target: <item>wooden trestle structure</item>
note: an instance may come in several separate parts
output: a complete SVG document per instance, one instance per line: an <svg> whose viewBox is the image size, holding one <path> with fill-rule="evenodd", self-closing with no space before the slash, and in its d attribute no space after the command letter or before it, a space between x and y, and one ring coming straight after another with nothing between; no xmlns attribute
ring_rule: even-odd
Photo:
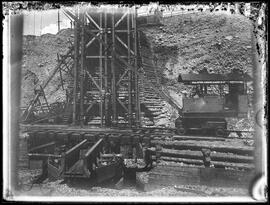
<svg viewBox="0 0 270 205"><path fill-rule="evenodd" d="M130 127L133 125L140 125L140 106L138 82L138 76L134 73L138 71L138 59L136 13L135 7L131 8L128 7L124 8L81 8L74 13L66 9L64 11L74 22L74 70L73 103L73 114L72 121L74 125L86 125L89 119L96 117L99 121L101 127L120 124L121 119L126 119Z"/></svg>
<svg viewBox="0 0 270 205"><path fill-rule="evenodd" d="M50 119L54 119L54 124L59 124L55 117L61 117L60 124L85 125L93 125L101 127L141 127L141 104L144 104L140 98L140 84L139 80L149 87L160 97L166 101L177 110L179 109L178 105L173 100L164 90L158 82L151 82L145 72L143 58L140 52L139 41L140 34L137 28L137 18L136 7L89 7L77 7L74 12L64 8L63 11L74 24L74 42L70 42L71 45L65 55L57 55L58 64L46 81L39 87L33 100L25 110L22 116L22 122L33 123L45 122ZM67 96L67 100L60 105L49 105L44 91L46 87L52 79L59 72L62 87L66 92ZM69 76L65 80L68 84L65 89L63 83L63 75ZM31 116L37 114L37 118ZM38 115L42 113L43 118ZM41 103L42 99L46 103Z"/></svg>

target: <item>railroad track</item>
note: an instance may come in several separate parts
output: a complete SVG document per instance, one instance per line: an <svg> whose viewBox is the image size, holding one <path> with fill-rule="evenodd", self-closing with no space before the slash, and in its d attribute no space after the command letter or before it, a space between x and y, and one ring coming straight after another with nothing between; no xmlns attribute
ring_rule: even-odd
<svg viewBox="0 0 270 205"><path fill-rule="evenodd" d="M104 138L109 141L111 140L119 144L127 144L136 146L139 143L152 147L155 151L151 154L155 156L158 164L174 164L177 166L196 166L200 167L204 166L203 159L202 149L209 149L211 152L210 156L212 166L222 168L249 169L247 170L254 169L254 159L253 155L254 147L243 145L239 142L241 139L220 138L209 136L179 136L174 134L174 129L156 128L126 129L115 129L103 128L105 129L85 127L84 128L52 125L53 126L43 125L35 126L29 125L24 127L26 132L28 132L30 141L32 141L32 146L46 143L57 140L64 142L70 141L75 142L79 142L80 140L87 139L90 141L96 141L102 138ZM23 160L27 160L26 156L27 152L25 148L27 142L21 141L24 143L21 147L21 164L28 164ZM234 142L233 140L238 140L238 145L233 146Z"/></svg>

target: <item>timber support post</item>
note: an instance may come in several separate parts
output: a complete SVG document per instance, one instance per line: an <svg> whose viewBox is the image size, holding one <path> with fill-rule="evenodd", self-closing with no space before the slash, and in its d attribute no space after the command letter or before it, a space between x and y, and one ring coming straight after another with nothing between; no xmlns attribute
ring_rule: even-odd
<svg viewBox="0 0 270 205"><path fill-rule="evenodd" d="M130 127L140 127L140 108L138 72L138 42L136 18L136 7L133 8L99 8L98 12L95 8L85 8L78 16L78 12L74 14L66 9L64 10L67 15L74 20L74 67L73 108L72 119L74 125L80 121L80 125L91 124L99 125L101 127L107 126L112 126L116 127L122 125Z"/></svg>
<svg viewBox="0 0 270 205"><path fill-rule="evenodd" d="M83 126L84 122L84 89L85 71L85 28L84 30L85 22L85 18L84 11L81 15L82 21L83 23L81 31L81 61L80 84L80 125Z"/></svg>
<svg viewBox="0 0 270 205"><path fill-rule="evenodd" d="M79 48L79 43L78 38L79 38L78 34L79 30L79 25L75 20L74 25L74 71L74 76L73 99L73 106L72 123L73 125L77 124L76 119L77 121L77 90L78 72L78 66ZM75 14L76 18L78 15L78 11L76 11Z"/></svg>

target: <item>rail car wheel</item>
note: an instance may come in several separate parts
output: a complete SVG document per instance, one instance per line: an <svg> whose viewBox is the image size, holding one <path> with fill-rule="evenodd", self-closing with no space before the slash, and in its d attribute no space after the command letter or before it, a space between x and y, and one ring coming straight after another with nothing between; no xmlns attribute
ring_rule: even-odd
<svg viewBox="0 0 270 205"><path fill-rule="evenodd" d="M223 127L220 127L216 128L216 129L215 133L217 137L225 137L226 133L225 129Z"/></svg>
<svg viewBox="0 0 270 205"><path fill-rule="evenodd" d="M177 128L177 132L176 130L177 134L182 135L186 134L187 130L186 129L181 127L182 128Z"/></svg>

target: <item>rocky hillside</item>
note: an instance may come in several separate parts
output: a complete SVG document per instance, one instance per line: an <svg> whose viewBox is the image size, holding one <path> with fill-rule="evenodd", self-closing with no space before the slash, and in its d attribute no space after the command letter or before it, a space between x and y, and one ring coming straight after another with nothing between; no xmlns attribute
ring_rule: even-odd
<svg viewBox="0 0 270 205"><path fill-rule="evenodd" d="M144 27L143 30L151 41L155 53L158 59L158 65L164 69L163 73L165 79L175 80L180 73L197 72L205 68L210 72L219 73L226 73L235 68L241 69L252 74L252 51L251 40L252 24L250 20L241 15L230 15L223 13L213 13L204 12L200 13L186 14L170 18L170 17L163 19L161 26L151 27Z"/></svg>
<svg viewBox="0 0 270 205"><path fill-rule="evenodd" d="M206 69L211 73L228 73L233 69L240 69L252 76L252 48L251 35L253 27L251 21L243 15L222 13L201 12L191 13L165 18L161 21L161 25L151 26L145 26L141 28L151 45L157 62L159 74L161 72L160 81L168 90L170 95L177 101L181 101L181 94L184 92L189 92L187 87L180 85L177 81L178 75L191 72L197 73L201 70ZM170 121L174 121L179 114L175 110L167 106L170 114ZM250 120L245 124L249 124L248 128L252 127ZM249 85L249 92L252 93L252 85Z"/></svg>
<svg viewBox="0 0 270 205"><path fill-rule="evenodd" d="M21 102L21 106L27 106L32 99L34 95L34 87L42 84L48 77L51 71L56 67L57 63L57 53L64 54L68 49L68 39L71 38L71 34L73 33L71 29L63 29L57 35L49 34L45 34L41 36L23 36L23 51L22 74ZM63 98L65 93L60 89L59 73L54 80L52 80L45 90L47 97L49 102L52 103Z"/></svg>

